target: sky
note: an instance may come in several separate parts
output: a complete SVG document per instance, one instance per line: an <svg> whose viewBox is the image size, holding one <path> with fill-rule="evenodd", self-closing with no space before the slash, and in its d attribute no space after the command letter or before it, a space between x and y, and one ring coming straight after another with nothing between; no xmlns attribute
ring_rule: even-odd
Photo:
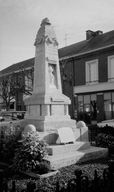
<svg viewBox="0 0 114 192"><path fill-rule="evenodd" d="M59 48L68 45L81 41L86 39L86 30L94 30L92 31L100 30L104 32L104 33L109 31L114 30L114 0L0 0L0 70L1 70L11 65L24 60L31 58L35 56L35 50L34 43L37 32L40 26L42 20L47 16L54 28L59 44Z"/></svg>

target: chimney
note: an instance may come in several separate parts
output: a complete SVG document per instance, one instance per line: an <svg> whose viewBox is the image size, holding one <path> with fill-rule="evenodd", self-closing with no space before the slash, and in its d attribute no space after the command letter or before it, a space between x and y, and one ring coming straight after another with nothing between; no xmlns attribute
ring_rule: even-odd
<svg viewBox="0 0 114 192"><path fill-rule="evenodd" d="M96 37L98 35L102 35L103 33L103 31L99 30L97 31L96 32Z"/></svg>
<svg viewBox="0 0 114 192"><path fill-rule="evenodd" d="M99 30L98 31L94 31L88 30L86 32L86 40L90 40L90 39L99 35L103 34L103 32Z"/></svg>
<svg viewBox="0 0 114 192"><path fill-rule="evenodd" d="M88 40L92 38L94 34L94 32L90 30L87 30L86 33L86 40Z"/></svg>

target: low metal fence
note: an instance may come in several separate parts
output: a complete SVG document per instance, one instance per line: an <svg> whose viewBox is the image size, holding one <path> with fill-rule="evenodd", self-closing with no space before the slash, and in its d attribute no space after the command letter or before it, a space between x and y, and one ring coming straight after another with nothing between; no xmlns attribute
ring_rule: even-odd
<svg viewBox="0 0 114 192"><path fill-rule="evenodd" d="M90 143L91 143L95 142L96 138L98 135L99 134L101 133L104 134L110 135L114 137L114 127L113 127L106 125L103 127L101 127L97 125L89 125L88 127L88 131L89 139Z"/></svg>
<svg viewBox="0 0 114 192"><path fill-rule="evenodd" d="M104 169L102 177L98 176L99 175L97 170L94 171L94 177L91 181L89 178L89 177L83 174L81 169L76 169L75 172L75 178L74 178L70 180L66 183L64 182L63 181L61 186L60 182L62 182L58 180L55 184L53 189L53 192L97 192L95 191L104 192L112 192L114 188L114 161L112 161L107 168ZM6 178L0 177L0 192L19 192L17 191L24 192L43 192L52 191L48 189L48 186L44 189L43 185L42 188L38 186L37 181L31 180L29 180L24 188L20 190L19 187L17 190L17 181L15 180L10 181L7 179ZM10 182L10 186L9 184Z"/></svg>

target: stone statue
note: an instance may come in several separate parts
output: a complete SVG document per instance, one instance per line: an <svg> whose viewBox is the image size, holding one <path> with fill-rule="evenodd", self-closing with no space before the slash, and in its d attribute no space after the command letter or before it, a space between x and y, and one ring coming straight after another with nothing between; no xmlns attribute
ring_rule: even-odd
<svg viewBox="0 0 114 192"><path fill-rule="evenodd" d="M49 76L50 86L52 87L56 87L56 80L55 67L54 66L50 64L49 67Z"/></svg>
<svg viewBox="0 0 114 192"><path fill-rule="evenodd" d="M35 46L41 44L46 43L47 45L52 44L56 47L58 46L58 44L55 33L52 26L51 25L51 24L48 18L46 18L42 20L41 26L36 36L35 42L34 44ZM45 30L45 27L46 29L48 25L48 30Z"/></svg>
<svg viewBox="0 0 114 192"><path fill-rule="evenodd" d="M51 24L48 18L44 18L41 23L41 25L51 25Z"/></svg>

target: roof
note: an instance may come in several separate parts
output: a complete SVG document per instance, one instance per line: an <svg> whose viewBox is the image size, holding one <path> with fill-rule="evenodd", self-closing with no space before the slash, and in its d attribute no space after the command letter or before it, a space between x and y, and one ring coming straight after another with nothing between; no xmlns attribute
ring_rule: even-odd
<svg viewBox="0 0 114 192"><path fill-rule="evenodd" d="M95 51L99 49L103 49L105 47L111 46L113 45L114 47L114 30L108 32L94 37L88 40L86 40L70 45L59 49L59 59L63 59L67 57L72 57L78 55L86 54L88 52ZM27 60L26 60L12 65L6 68L1 71L0 72L0 76L2 73L2 75L7 73L11 73L15 71L22 70L23 68L27 68L35 66L34 65L34 59L36 58L32 58Z"/></svg>
<svg viewBox="0 0 114 192"><path fill-rule="evenodd" d="M98 49L112 45L114 46L114 30L110 31L106 33L96 36L88 40L86 40L70 45L66 47L64 47L60 49L59 50L59 58L62 59L62 58L76 55L81 55L91 51L94 51Z"/></svg>
<svg viewBox="0 0 114 192"><path fill-rule="evenodd" d="M34 66L34 59L36 58L32 58L21 62L19 62L10 66L6 68L1 71L0 70L0 75L1 75L14 72L19 71L26 68L30 68Z"/></svg>

